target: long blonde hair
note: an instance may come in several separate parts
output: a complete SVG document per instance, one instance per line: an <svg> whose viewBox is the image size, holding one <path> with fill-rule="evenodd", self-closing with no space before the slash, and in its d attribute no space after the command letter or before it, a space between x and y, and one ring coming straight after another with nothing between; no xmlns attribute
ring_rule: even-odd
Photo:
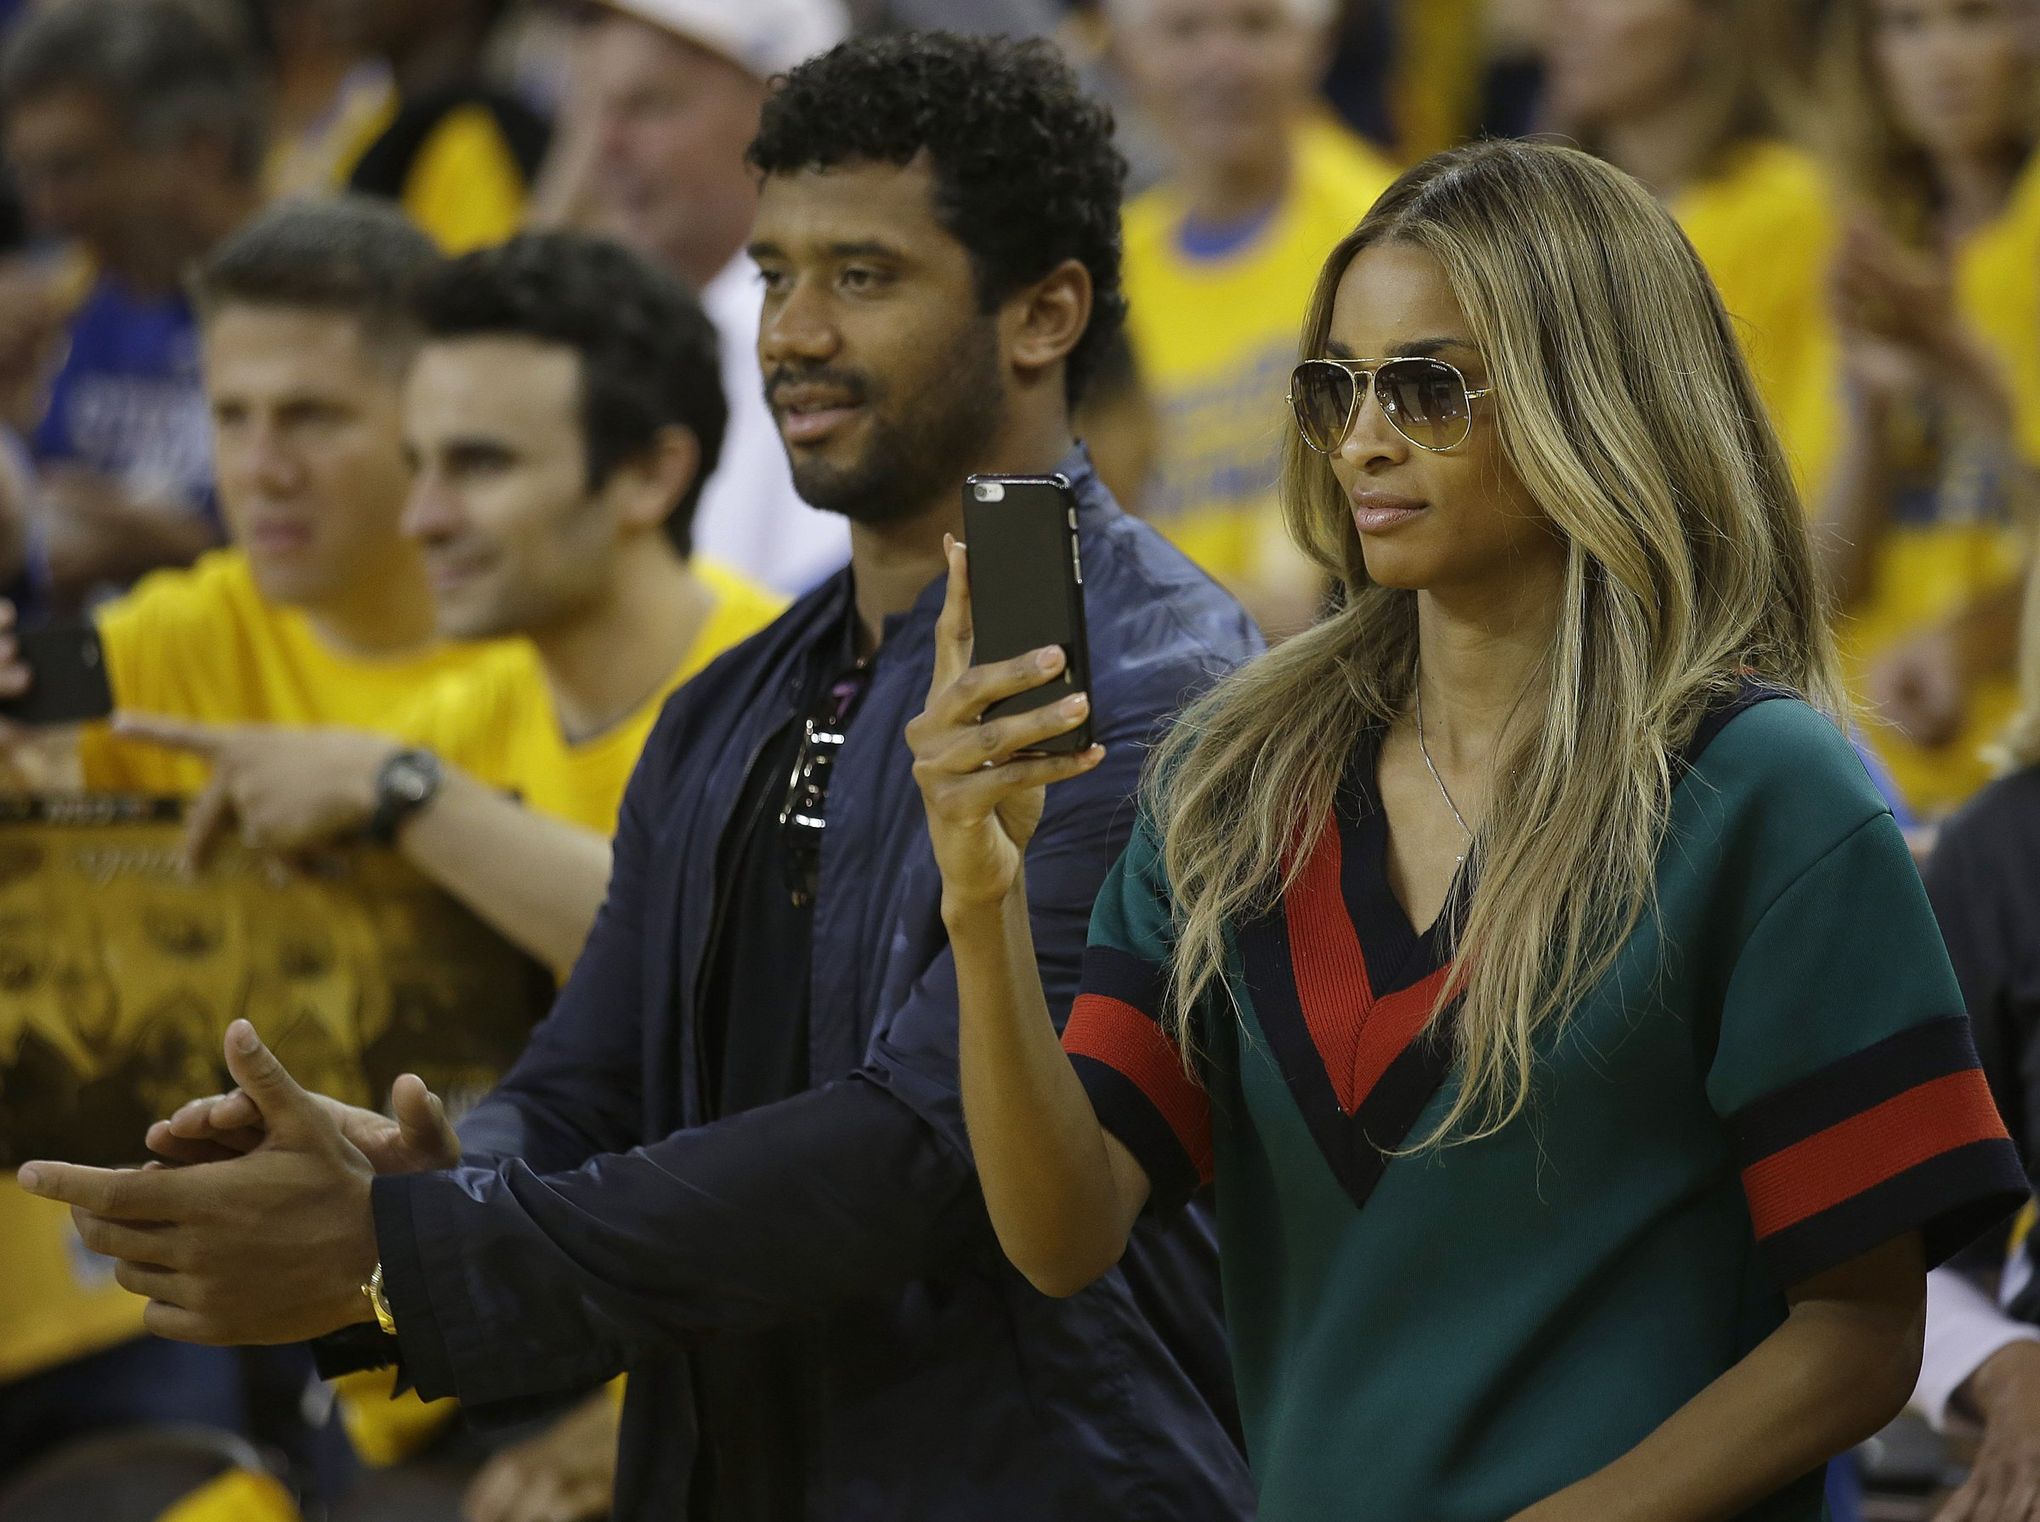
<svg viewBox="0 0 2040 1522"><path fill-rule="evenodd" d="M1630 177L1575 149L1489 141L1436 156L1406 173L1327 259L1308 309L1300 352L1324 354L1337 284L1357 253L1381 243L1411 245L1435 256L1467 317L1495 388L1492 422L1507 460L1567 543L1563 605L1536 690L1549 710L1502 758L1472 853L1479 880L1437 1009L1464 995L1454 1031L1461 1081L1455 1105L1423 1145L1490 1134L1521 1112L1531 1091L1534 1047L1606 971L1650 904L1677 756L1705 712L1752 672L1838 714L1842 703L1801 506L1728 317L1690 246L1660 205ZM1199 1042L1192 1010L1223 978L1227 926L1274 909L1326 827L1337 782L1361 732L1395 723L1409 709L1417 650L1417 594L1371 583L1347 501L1329 465L1291 432L1281 471L1286 524L1307 555L1346 588L1343 609L1229 677L1180 719L1148 771L1147 804L1159 825L1176 918L1168 1023L1188 1051Z"/></svg>
<svg viewBox="0 0 2040 1522"><path fill-rule="evenodd" d="M1842 188L1879 216L1896 236L1918 245L1929 245L1941 193L1928 153L1904 130L1890 100L1875 54L1876 32L1875 0L1834 0L1819 66L1819 142ZM2040 140L2040 69L2036 69L2029 109L2005 145L2008 159L2022 164Z"/></svg>

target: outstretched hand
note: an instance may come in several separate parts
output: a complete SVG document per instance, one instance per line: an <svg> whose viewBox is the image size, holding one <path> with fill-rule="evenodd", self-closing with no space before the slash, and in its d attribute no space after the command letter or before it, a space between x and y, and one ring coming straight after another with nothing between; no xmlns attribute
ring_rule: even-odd
<svg viewBox="0 0 2040 1522"><path fill-rule="evenodd" d="M42 1161L24 1164L16 1174L21 1187L35 1195L68 1203L85 1246L116 1259L117 1282L149 1301L143 1317L147 1331L176 1340L225 1345L297 1342L373 1316L359 1289L379 1259L369 1198L373 1169L361 1150L344 1136L331 1108L299 1086L244 1019L229 1026L224 1049L229 1072L259 1118L260 1140L245 1154L185 1167L113 1170Z"/></svg>
<svg viewBox="0 0 2040 1522"><path fill-rule="evenodd" d="M259 724L218 724L124 711L115 717L115 729L123 738L197 756L212 766L212 780L187 811L183 855L188 867L201 866L223 835L236 828L245 847L288 855L328 845L363 828L375 812L377 773L398 746L381 736L337 727L306 727Z"/></svg>
<svg viewBox="0 0 2040 1522"><path fill-rule="evenodd" d="M1026 754L1047 740L1075 729L1089 713L1089 694L1078 693L1037 709L988 721L982 715L999 700L1040 687L1060 675L1067 657L1060 647L1049 647L991 666L973 666L973 628L965 546L945 535L948 576L945 603L935 633L935 667L926 709L906 729L936 857L943 876L945 908L997 903L1018 880L1026 846L1042 817L1047 785L1091 771L1106 755L1102 744L1068 755L1043 756Z"/></svg>

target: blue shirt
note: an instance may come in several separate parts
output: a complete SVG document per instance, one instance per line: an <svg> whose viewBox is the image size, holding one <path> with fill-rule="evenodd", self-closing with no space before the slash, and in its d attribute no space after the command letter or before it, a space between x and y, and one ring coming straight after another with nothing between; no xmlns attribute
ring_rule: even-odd
<svg viewBox="0 0 2040 1522"><path fill-rule="evenodd" d="M137 299L111 278L102 278L72 319L65 357L52 383L45 412L30 441L39 464L73 463L97 470L152 499L183 503L196 513L215 518L208 410L200 378L198 325L182 294Z"/></svg>

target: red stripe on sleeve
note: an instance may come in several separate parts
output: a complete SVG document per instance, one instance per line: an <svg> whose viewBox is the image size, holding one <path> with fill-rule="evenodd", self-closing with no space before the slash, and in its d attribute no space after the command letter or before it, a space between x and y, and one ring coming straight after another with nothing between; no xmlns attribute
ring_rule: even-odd
<svg viewBox="0 0 2040 1522"><path fill-rule="evenodd" d="M1976 1142L2006 1138L1982 1071L1972 1068L1922 1083L1744 1168L1742 1180L1755 1230L1760 1240L1808 1219L1944 1153Z"/></svg>
<svg viewBox="0 0 2040 1522"><path fill-rule="evenodd" d="M1154 1019L1126 1002L1086 992L1077 997L1064 1030L1063 1047L1068 1054L1089 1057L1110 1067L1136 1086L1163 1118L1190 1159L1201 1181L1210 1182L1214 1173L1208 1097L1186 1070L1179 1050Z"/></svg>

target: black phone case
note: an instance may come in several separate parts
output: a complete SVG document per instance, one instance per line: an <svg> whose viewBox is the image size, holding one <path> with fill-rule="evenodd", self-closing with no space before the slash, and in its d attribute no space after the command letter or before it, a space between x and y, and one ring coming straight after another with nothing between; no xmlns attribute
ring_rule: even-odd
<svg viewBox="0 0 2040 1522"><path fill-rule="evenodd" d="M992 705L983 716L987 720L1035 709L1091 687L1075 497L1066 478L1058 474L1044 477L972 476L963 485L963 510L973 618L974 664L991 664L1051 645L1062 645L1067 658L1060 678ZM1073 730L1043 742L1036 750L1051 754L1071 753L1090 747L1094 712Z"/></svg>
<svg viewBox="0 0 2040 1522"><path fill-rule="evenodd" d="M68 622L24 633L18 639L20 657L32 674L32 685L21 697L0 702L0 717L22 725L70 724L105 718L113 711L114 702L99 634L90 622Z"/></svg>

